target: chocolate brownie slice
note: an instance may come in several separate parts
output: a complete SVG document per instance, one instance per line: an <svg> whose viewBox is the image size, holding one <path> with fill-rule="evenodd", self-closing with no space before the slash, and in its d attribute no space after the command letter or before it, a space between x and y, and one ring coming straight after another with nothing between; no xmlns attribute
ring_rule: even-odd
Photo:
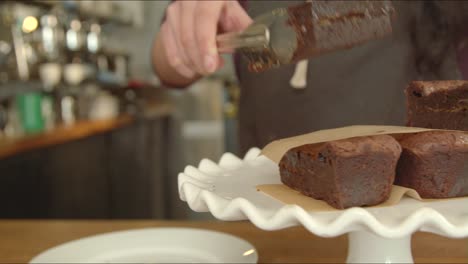
<svg viewBox="0 0 468 264"><path fill-rule="evenodd" d="M432 81L428 82L420 81L416 81L411 83L406 89L407 107L407 126L430 128L456 130L463 130L468 131L468 81Z"/></svg>
<svg viewBox="0 0 468 264"><path fill-rule="evenodd" d="M277 65L294 63L317 56L362 45L370 41L386 37L392 33L392 19L395 11L391 1L309 1L301 4L273 10L265 15L256 19L257 23L266 25L269 29L269 47L243 48L242 52L249 61L249 70L256 72L261 72Z"/></svg>
<svg viewBox="0 0 468 264"><path fill-rule="evenodd" d="M395 184L415 189L419 193L422 198L447 198L464 196L468 196L468 136L462 132L430 131L407 136L400 140L401 145L403 150L397 168L397 174Z"/></svg>
<svg viewBox="0 0 468 264"><path fill-rule="evenodd" d="M378 135L340 140L314 145L310 144L297 147L290 150L283 156L279 164L281 179L284 184L312 198L323 200L337 209L342 209L357 206L369 206L381 203L388 199L395 176L396 165L401 152L401 147L393 137L386 135Z"/></svg>
<svg viewBox="0 0 468 264"><path fill-rule="evenodd" d="M312 1L303 5L293 6L288 8L289 19L287 23L295 29L297 38L297 47L293 57L293 61L297 61L318 55L354 47L375 39L383 38L391 34L392 30L391 18L394 13L394 9L391 1Z"/></svg>

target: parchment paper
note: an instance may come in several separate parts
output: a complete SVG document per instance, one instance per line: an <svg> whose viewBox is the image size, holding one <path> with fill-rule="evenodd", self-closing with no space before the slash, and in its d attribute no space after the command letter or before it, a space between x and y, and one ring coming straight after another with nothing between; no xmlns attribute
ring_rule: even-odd
<svg viewBox="0 0 468 264"><path fill-rule="evenodd" d="M397 139L405 134L417 133L437 130L435 129L391 126L352 126L319 131L294 137L274 141L269 144L262 150L262 154L278 164L282 157L289 149L307 144L317 144L330 141L356 137L387 134L392 136ZM314 199L304 195L282 184L257 185L257 190L262 192L269 196L286 204L295 204L308 211L330 211L339 210L332 207L323 201ZM394 185L393 186L390 197L386 202L372 207L382 207L394 205L399 203L403 196L407 196L424 202L437 201L441 199L422 199L416 191L412 189ZM456 200L461 198L452 198ZM467 199L466 197L461 197Z"/></svg>

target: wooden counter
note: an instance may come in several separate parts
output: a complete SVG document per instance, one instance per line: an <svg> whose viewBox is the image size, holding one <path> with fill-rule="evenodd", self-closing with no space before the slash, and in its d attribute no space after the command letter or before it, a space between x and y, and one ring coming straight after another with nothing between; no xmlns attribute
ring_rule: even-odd
<svg viewBox="0 0 468 264"><path fill-rule="evenodd" d="M120 117L108 120L94 121L81 121L69 126L61 125L50 131L35 135L31 135L17 138L0 138L0 159L28 151L41 148L64 143L75 140L114 130L129 124L133 119L129 116L120 116ZM147 118L155 118L169 115L173 110L173 106L171 103L158 101L156 102L148 102L143 114Z"/></svg>
<svg viewBox="0 0 468 264"><path fill-rule="evenodd" d="M80 121L73 125L67 126L62 125L50 131L35 135L26 136L18 138L0 138L0 159L27 151L63 143L70 141L75 140L116 129L130 123L131 118L127 116L123 116L113 119L98 121Z"/></svg>
<svg viewBox="0 0 468 264"><path fill-rule="evenodd" d="M44 250L71 240L91 235L119 230L150 227L187 227L209 229L233 234L247 240L257 248L260 257L259 263L343 263L346 257L347 245L346 235L336 238L320 238L312 235L303 228L292 228L284 230L271 232L263 231L258 229L248 222L181 222L159 221L109 221L105 220L85 221L39 221L35 220L27 221L11 221L1 220L0 225L0 263L25 263ZM468 239L455 240L425 233L416 233L413 238L413 253L416 263L468 263Z"/></svg>

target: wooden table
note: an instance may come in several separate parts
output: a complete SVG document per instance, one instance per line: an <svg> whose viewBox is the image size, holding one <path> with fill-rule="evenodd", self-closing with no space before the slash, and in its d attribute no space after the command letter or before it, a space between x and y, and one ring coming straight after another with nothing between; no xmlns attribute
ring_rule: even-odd
<svg viewBox="0 0 468 264"><path fill-rule="evenodd" d="M273 232L261 231L248 222L182 222L160 221L120 221L98 220L89 221L11 220L0 220L0 263L26 263L37 254L49 248L74 239L96 234L119 230L150 227L187 227L209 229L229 233L247 240L255 246L259 253L261 263L341 263L345 261L347 248L347 240L346 236L334 238L320 238L312 235L303 228L297 227ZM426 233L416 233L413 239L413 253L416 263L468 263L468 239L456 240L449 239Z"/></svg>

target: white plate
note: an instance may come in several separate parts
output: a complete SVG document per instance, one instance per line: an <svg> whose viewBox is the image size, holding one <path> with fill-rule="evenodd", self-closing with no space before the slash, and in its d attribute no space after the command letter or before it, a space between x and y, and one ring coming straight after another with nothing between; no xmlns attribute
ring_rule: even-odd
<svg viewBox="0 0 468 264"><path fill-rule="evenodd" d="M265 157L260 155L260 149L253 149L247 153L245 158L241 159L229 153L224 154L218 163L205 159L201 161L198 167L187 166L183 173L178 174L179 193L182 200L186 201L192 210L199 212L211 212L216 218L227 221L242 220L249 220L258 227L265 230L276 230L298 225L302 225L311 232L317 235L325 237L333 237L352 232L349 256L362 241L368 246L381 244L382 252L375 249L371 252L364 247L363 254L375 253L376 258L363 258L361 255L359 261L379 262L386 261L381 255L388 251L392 244L394 254L401 255L402 250L406 251L404 259L399 259L395 262L404 262L411 259L409 246L411 234L417 231L431 232L444 236L455 238L468 237L468 198L427 203L404 197L399 204L390 207L372 208L352 208L344 210L329 212L309 212L295 205L286 205L257 191L256 186L260 184L277 184L281 183L277 164Z"/></svg>
<svg viewBox="0 0 468 264"><path fill-rule="evenodd" d="M187 228L150 228L116 232L88 237L63 244L46 251L32 259L30 263L256 263L258 258L256 250L250 243L231 235L213 231Z"/></svg>

